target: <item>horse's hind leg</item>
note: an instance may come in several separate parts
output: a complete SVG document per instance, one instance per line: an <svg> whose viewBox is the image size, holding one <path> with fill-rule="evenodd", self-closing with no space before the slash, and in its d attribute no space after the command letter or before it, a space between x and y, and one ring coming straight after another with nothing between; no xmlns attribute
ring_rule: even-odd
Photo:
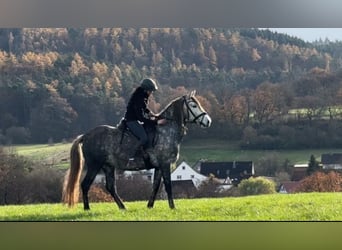
<svg viewBox="0 0 342 250"><path fill-rule="evenodd" d="M152 193L148 202L147 207L149 208L153 208L155 199L157 194L160 187L161 181L161 170L156 168L154 172L153 188Z"/></svg>
<svg viewBox="0 0 342 250"><path fill-rule="evenodd" d="M119 208L120 209L125 209L125 207L121 199L117 193L115 179L115 170L114 168L109 166L110 165L104 165L103 170L105 172L106 178L106 188L110 194L111 194Z"/></svg>
<svg viewBox="0 0 342 250"><path fill-rule="evenodd" d="M83 197L84 210L88 210L90 209L89 205L88 194L90 187L94 180L100 168L94 163L91 164L93 165L87 165L87 171L86 175L83 180L81 184L82 191Z"/></svg>

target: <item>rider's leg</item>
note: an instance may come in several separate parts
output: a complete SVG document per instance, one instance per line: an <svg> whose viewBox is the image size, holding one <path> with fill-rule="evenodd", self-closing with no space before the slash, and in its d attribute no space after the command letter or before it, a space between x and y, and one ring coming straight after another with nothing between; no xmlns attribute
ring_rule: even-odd
<svg viewBox="0 0 342 250"><path fill-rule="evenodd" d="M146 147L145 145L149 144L148 143L148 137L143 126L137 121L129 121L125 124L127 124L127 126L136 137L138 137L139 141L139 144L134 152L134 153L135 154L130 156L130 160L134 160L134 157L136 153L141 146Z"/></svg>
<svg viewBox="0 0 342 250"><path fill-rule="evenodd" d="M155 153L152 146L152 141L150 140L149 139L147 134L143 126L139 122L135 121L130 121L126 123L128 124L127 125L134 135L135 135L139 138L140 144L148 155L150 159L151 164L154 166L158 166L158 161L156 157ZM129 160L134 160L134 156L133 156L129 158L131 159Z"/></svg>

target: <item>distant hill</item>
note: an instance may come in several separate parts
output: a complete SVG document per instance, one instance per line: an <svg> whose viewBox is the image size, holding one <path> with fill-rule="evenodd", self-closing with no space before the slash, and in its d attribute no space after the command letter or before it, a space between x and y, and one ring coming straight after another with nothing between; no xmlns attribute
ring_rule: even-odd
<svg viewBox="0 0 342 250"><path fill-rule="evenodd" d="M257 127L272 123L289 110L296 108L313 108L312 102L327 108L338 105L338 102L322 104L323 100L335 100L339 92L340 69L342 62L342 47L340 43L307 43L297 38L267 30L248 29L196 28L22 28L18 29L0 29L0 143L9 143L46 142L50 139L58 141L72 137L100 124L116 124L123 115L129 95L143 77L154 77L160 86L160 91L156 93L151 103L152 109L158 110L174 97L185 93L189 90L196 89L201 100L216 122L210 132L211 136L219 136L223 134L230 139L238 140L242 138L244 129L250 126ZM327 81L331 83L324 97L314 87L326 86ZM197 134L205 136L202 131ZM311 86L308 82L316 84Z"/></svg>

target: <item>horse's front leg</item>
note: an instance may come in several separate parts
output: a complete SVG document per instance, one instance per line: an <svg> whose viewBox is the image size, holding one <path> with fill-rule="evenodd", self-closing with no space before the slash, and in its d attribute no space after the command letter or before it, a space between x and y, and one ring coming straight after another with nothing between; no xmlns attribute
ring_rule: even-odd
<svg viewBox="0 0 342 250"><path fill-rule="evenodd" d="M171 175L170 164L164 164L161 169L162 173L163 180L166 193L167 193L169 205L170 208L173 209L175 208L172 191Z"/></svg>
<svg viewBox="0 0 342 250"><path fill-rule="evenodd" d="M156 168L154 172L153 187L152 193L148 202L147 208L153 208L155 199L157 194L160 187L161 181L161 175L162 177L161 170L158 168Z"/></svg>

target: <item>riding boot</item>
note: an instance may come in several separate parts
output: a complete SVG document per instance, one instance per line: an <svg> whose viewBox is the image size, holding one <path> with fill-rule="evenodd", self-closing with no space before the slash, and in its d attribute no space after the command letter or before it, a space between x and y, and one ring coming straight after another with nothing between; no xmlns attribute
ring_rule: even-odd
<svg viewBox="0 0 342 250"><path fill-rule="evenodd" d="M130 155L128 161L126 165L127 168L131 168L133 164L134 165L135 165L135 161L134 163L135 157L138 153L138 152L142 150L142 149L141 145L139 145L137 146L135 151L132 152L134 153Z"/></svg>
<svg viewBox="0 0 342 250"><path fill-rule="evenodd" d="M156 167L159 165L158 161L153 148L149 148L144 151L148 154L148 155L150 159L151 164Z"/></svg>

